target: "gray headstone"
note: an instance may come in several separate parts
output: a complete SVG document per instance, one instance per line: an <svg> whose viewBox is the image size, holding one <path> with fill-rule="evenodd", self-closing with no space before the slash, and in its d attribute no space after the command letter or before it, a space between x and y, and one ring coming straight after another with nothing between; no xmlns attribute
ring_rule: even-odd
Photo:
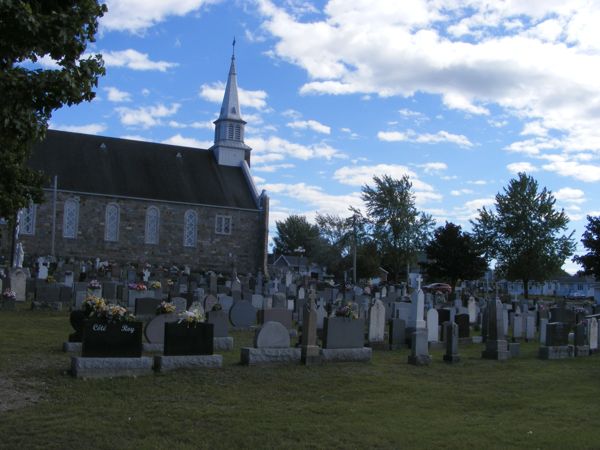
<svg viewBox="0 0 600 450"><path fill-rule="evenodd" d="M261 295L255 294L251 296L251 300L252 306L256 309L262 309L264 305L264 297Z"/></svg>
<svg viewBox="0 0 600 450"><path fill-rule="evenodd" d="M444 334L446 338L446 352L443 358L445 362L454 363L459 362L460 358L458 354L458 346L459 328L457 324L452 322L446 322L443 324L444 330Z"/></svg>
<svg viewBox="0 0 600 450"><path fill-rule="evenodd" d="M212 311L213 306L218 303L217 299L214 295L210 294L205 296L204 301L204 307L205 311Z"/></svg>
<svg viewBox="0 0 600 450"><path fill-rule="evenodd" d="M290 336L288 331L280 322L266 322L261 328L257 330L255 334L254 345L255 348L290 348Z"/></svg>
<svg viewBox="0 0 600 450"><path fill-rule="evenodd" d="M385 328L385 306L381 300L376 300L371 307L369 311L369 321L368 338L369 342L384 342Z"/></svg>
<svg viewBox="0 0 600 450"><path fill-rule="evenodd" d="M426 324L427 322L428 342L439 342L439 332L438 315L438 311L434 308L432 308L427 311L427 317Z"/></svg>
<svg viewBox="0 0 600 450"><path fill-rule="evenodd" d="M229 322L228 320L227 313L221 310L222 311L207 311L207 323L213 323L213 337L218 338L227 337L228 335Z"/></svg>
<svg viewBox="0 0 600 450"><path fill-rule="evenodd" d="M256 310L250 302L243 300L234 304L229 311L229 317L231 324L235 327L244 328L248 328L256 323Z"/></svg>
<svg viewBox="0 0 600 450"><path fill-rule="evenodd" d="M182 312L186 310L187 308L187 301L185 298L179 297L175 297L171 299L171 303L175 306L176 310L176 312Z"/></svg>
<svg viewBox="0 0 600 450"><path fill-rule="evenodd" d="M164 344L164 337L165 323L169 323L177 321L178 319L176 314L162 314L155 317L147 324L145 328L144 333L148 342L152 344Z"/></svg>

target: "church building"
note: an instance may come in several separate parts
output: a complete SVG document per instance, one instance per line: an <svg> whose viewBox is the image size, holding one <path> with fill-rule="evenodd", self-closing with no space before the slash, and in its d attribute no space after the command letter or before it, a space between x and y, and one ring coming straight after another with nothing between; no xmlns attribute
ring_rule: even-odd
<svg viewBox="0 0 600 450"><path fill-rule="evenodd" d="M44 203L31 205L20 214L19 238L27 258L50 255L63 259L74 258L78 260L99 258L111 262L187 265L196 270L230 271L233 266L241 273L266 271L269 199L265 191L258 193L250 172L251 148L244 143L245 122L240 114L235 59L233 55L220 114L215 123L214 145L209 150L59 131L49 130L46 139L32 150L30 166L45 173L51 181L44 189ZM1 251L7 257L10 253L10 232L4 231Z"/></svg>

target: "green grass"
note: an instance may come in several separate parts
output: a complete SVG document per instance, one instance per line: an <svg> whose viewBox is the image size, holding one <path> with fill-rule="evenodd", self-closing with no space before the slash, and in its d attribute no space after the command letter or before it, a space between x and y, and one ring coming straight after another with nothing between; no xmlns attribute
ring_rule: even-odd
<svg viewBox="0 0 600 450"><path fill-rule="evenodd" d="M481 345L461 347L462 362L451 367L442 362L442 351L432 351L433 363L428 367L416 367L406 364L408 351L376 351L371 364L338 363L319 367L288 366L268 367L243 367L239 365L239 347L251 343L251 333L233 333L237 348L225 354L223 369L175 372L144 377L78 381L67 374L70 358L59 349L70 331L67 313L19 311L0 313L0 406L6 403L6 395L17 390L11 401L29 399L27 405L0 413L0 448L284 448L595 448L599 448L598 423L600 416L600 355L563 361L543 361L536 359L536 343L521 344L521 357L505 362L488 361L480 359Z"/></svg>

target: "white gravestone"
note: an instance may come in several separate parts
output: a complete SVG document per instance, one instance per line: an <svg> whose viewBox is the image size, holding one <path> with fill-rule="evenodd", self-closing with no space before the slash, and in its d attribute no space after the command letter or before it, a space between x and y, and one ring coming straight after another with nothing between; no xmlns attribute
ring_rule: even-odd
<svg viewBox="0 0 600 450"><path fill-rule="evenodd" d="M424 319L424 294L421 288L421 278L419 275L417 278L417 289L413 294L411 300L411 314L408 326L409 328L420 329L424 329L426 326Z"/></svg>
<svg viewBox="0 0 600 450"><path fill-rule="evenodd" d="M477 319L477 307L475 299L472 297L470 297L468 302L468 306L469 322L472 324L476 323Z"/></svg>
<svg viewBox="0 0 600 450"><path fill-rule="evenodd" d="M598 322L596 318L592 318L588 320L588 334L589 346L591 351L598 351Z"/></svg>
<svg viewBox="0 0 600 450"><path fill-rule="evenodd" d="M427 321L428 342L439 342L439 316L437 310L434 308L432 308L427 311L427 318L426 323Z"/></svg>
<svg viewBox="0 0 600 450"><path fill-rule="evenodd" d="M380 300L376 300L369 310L369 332L368 334L369 342L384 342L385 324L385 308L384 304Z"/></svg>

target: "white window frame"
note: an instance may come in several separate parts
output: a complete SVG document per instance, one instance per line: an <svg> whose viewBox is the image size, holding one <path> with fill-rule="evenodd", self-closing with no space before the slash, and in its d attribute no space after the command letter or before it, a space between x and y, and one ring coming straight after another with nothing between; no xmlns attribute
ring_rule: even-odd
<svg viewBox="0 0 600 450"><path fill-rule="evenodd" d="M78 233L79 211L79 198L69 198L64 202L63 217L63 238L72 239L76 239ZM72 227L69 223L69 214L73 214Z"/></svg>
<svg viewBox="0 0 600 450"><path fill-rule="evenodd" d="M118 203L111 202L106 205L105 212L105 223L104 240L107 242L118 242L119 238L120 214L120 209ZM113 207L116 211L116 221L115 226L114 233L113 235L113 230L109 229L109 213Z"/></svg>
<svg viewBox="0 0 600 450"><path fill-rule="evenodd" d="M32 202L30 202L29 206L20 210L19 223L19 234L26 235L34 235L35 233L36 215L37 205ZM28 220L26 224L26 219Z"/></svg>
<svg viewBox="0 0 600 450"><path fill-rule="evenodd" d="M198 215L197 211L189 209L184 214L183 239L183 246L187 248L193 248L197 246ZM191 219L191 223L187 221Z"/></svg>
<svg viewBox="0 0 600 450"><path fill-rule="evenodd" d="M160 221L160 211L158 207L154 206L149 206L146 211L145 230L145 244L150 244L155 245L159 243ZM151 221L152 217L152 214L155 214L156 221L153 230Z"/></svg>
<svg viewBox="0 0 600 450"><path fill-rule="evenodd" d="M232 217L228 215L216 215L215 220L215 233L223 235L231 235L232 227Z"/></svg>

